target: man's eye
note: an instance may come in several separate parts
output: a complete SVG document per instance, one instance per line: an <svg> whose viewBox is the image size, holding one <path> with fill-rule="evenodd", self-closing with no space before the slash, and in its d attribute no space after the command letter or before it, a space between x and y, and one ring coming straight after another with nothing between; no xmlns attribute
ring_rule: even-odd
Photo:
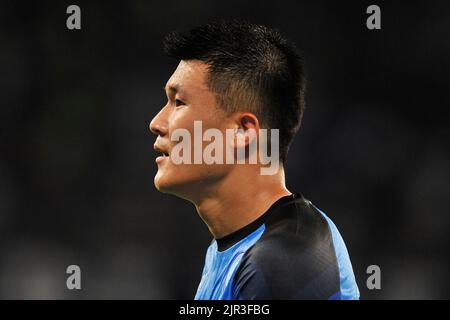
<svg viewBox="0 0 450 320"><path fill-rule="evenodd" d="M178 99L176 99L175 102L176 106L179 106L184 105L186 104L182 101Z"/></svg>

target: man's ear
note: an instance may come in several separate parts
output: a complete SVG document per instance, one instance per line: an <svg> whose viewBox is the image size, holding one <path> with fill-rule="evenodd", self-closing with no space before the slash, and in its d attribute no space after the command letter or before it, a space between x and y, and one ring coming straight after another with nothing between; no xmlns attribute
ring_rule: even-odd
<svg viewBox="0 0 450 320"><path fill-rule="evenodd" d="M238 113L236 120L236 128L234 138L234 144L235 148L248 147L251 143L256 142L259 132L260 126L258 118L252 113L247 112L245 113Z"/></svg>

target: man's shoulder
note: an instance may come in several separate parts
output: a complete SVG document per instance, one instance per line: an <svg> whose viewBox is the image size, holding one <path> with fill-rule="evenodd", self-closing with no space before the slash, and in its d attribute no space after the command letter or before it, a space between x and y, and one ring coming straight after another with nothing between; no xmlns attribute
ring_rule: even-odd
<svg viewBox="0 0 450 320"><path fill-rule="evenodd" d="M246 253L245 259L249 262L256 263L262 266L277 264L272 267L281 268L296 268L295 263L303 263L306 261L317 260L334 262L336 258L333 246L333 241L331 229L327 218L308 200L303 197L300 197L280 208L265 222L266 229L261 237Z"/></svg>
<svg viewBox="0 0 450 320"><path fill-rule="evenodd" d="M332 235L330 225L331 220L327 217L307 199L300 195L291 201L278 208L269 216L265 222L265 232L249 253L258 257L261 255L270 254L277 255L277 252L283 251L295 253L298 253L315 248L320 250L323 245L328 245L332 243Z"/></svg>
<svg viewBox="0 0 450 320"><path fill-rule="evenodd" d="M299 299L304 298L327 298L339 291L339 268L333 243L332 232L327 219L310 201L301 196L281 207L266 220L266 230L259 240L245 253L240 266L236 274L236 282L244 296L255 290L254 285L259 282L258 291L266 294L259 298Z"/></svg>

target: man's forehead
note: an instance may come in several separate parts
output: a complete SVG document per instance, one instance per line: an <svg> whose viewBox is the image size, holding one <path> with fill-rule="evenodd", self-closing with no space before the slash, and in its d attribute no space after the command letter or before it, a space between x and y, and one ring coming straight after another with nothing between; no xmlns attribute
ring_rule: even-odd
<svg viewBox="0 0 450 320"><path fill-rule="evenodd" d="M184 61L182 59L174 72L169 79L166 84L166 90L176 93L196 89L206 89L206 80L208 69L207 65L202 62L194 60Z"/></svg>

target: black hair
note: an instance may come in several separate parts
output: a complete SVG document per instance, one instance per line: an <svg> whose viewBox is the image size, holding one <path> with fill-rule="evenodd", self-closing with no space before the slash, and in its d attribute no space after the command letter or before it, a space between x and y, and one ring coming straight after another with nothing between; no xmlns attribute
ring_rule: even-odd
<svg viewBox="0 0 450 320"><path fill-rule="evenodd" d="M176 31L168 34L164 41L164 50L168 56L181 60L198 60L206 63L209 67L208 87L215 93L219 106L230 112L245 111L254 113L265 128L270 129L279 129L280 137L280 159L284 163L286 159L290 143L300 126L304 110L305 74L302 60L294 45L290 43L277 31L264 26L241 21L225 21L221 20L196 27L188 31Z"/></svg>

